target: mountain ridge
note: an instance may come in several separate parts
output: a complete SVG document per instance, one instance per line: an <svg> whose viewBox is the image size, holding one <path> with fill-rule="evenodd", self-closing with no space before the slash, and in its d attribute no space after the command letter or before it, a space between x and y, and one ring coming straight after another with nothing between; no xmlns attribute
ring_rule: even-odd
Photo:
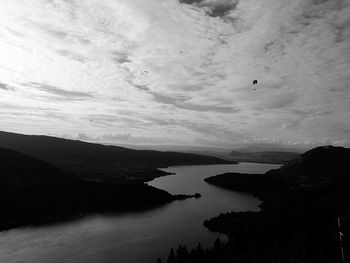
<svg viewBox="0 0 350 263"><path fill-rule="evenodd" d="M165 191L148 185L144 183L117 183L108 181L98 182L94 182L76 177L47 162L24 154L13 150L0 148L0 231L3 230L26 225L37 224L42 224L64 220L92 213L139 211L154 208L165 204L172 201L193 197L201 197L198 195L188 195L184 194L172 195Z"/></svg>
<svg viewBox="0 0 350 263"><path fill-rule="evenodd" d="M94 181L109 180L129 182L145 182L165 174L165 173L156 169L170 166L181 165L220 164L232 164L236 162L221 159L214 157L196 154L173 152L164 152L149 150L134 150L117 146L110 146L91 143L75 140L71 140L54 137L39 135L24 135L0 131L0 147L6 148L18 151L30 156L46 161L55 165L67 172L82 178Z"/></svg>
<svg viewBox="0 0 350 263"><path fill-rule="evenodd" d="M300 154L299 153L283 151L257 151L253 152L241 151L232 151L231 150L230 155L234 161L254 162L267 163L284 164L292 160L297 158Z"/></svg>

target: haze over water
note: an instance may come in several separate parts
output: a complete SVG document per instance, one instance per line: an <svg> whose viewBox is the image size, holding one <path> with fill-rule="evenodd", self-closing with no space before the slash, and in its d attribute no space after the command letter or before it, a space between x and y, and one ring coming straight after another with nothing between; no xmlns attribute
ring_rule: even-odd
<svg viewBox="0 0 350 263"><path fill-rule="evenodd" d="M191 248L196 246L200 240L203 246L211 246L217 235L209 232L203 225L203 221L226 211L233 211L258 210L259 200L248 194L230 191L207 184L202 180L207 177L226 172L255 173L263 173L280 165L245 163L241 163L237 165L208 165L171 167L163 170L177 174L155 179L148 184L165 190L173 194L191 194L198 192L203 196L198 199L189 199L170 203L158 208L144 212L140 212L109 215L97 215L85 217L78 220L40 227L26 227L0 232L0 262L17 263L61 263L65 262L80 263L91 263L95 262L108 263L116 263L156 262L157 257L165 258L171 247L176 247L181 243Z"/></svg>

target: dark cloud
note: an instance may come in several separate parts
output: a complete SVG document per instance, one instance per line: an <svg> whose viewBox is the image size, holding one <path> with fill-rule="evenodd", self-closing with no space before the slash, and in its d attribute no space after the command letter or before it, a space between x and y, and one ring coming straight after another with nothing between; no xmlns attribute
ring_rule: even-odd
<svg viewBox="0 0 350 263"><path fill-rule="evenodd" d="M82 100L94 97L91 94L82 92L70 91L65 90L54 86L35 82L31 82L23 85L29 86L34 88L45 92L55 96L61 99L68 100Z"/></svg>
<svg viewBox="0 0 350 263"><path fill-rule="evenodd" d="M135 79L136 78L131 78L131 80L127 80L127 83L133 87L141 91L150 91L150 89L146 86L148 85L142 85L136 84L134 83Z"/></svg>
<svg viewBox="0 0 350 263"><path fill-rule="evenodd" d="M116 57L112 59L119 64L129 63L133 61L129 60L127 56L125 57Z"/></svg>
<svg viewBox="0 0 350 263"><path fill-rule="evenodd" d="M3 104L3 102L0 106L0 113L1 115L14 116L33 116L42 118L57 119L64 121L67 121L69 116L65 114L60 112L56 109L51 108L35 107L21 106L13 104L7 103Z"/></svg>
<svg viewBox="0 0 350 263"><path fill-rule="evenodd" d="M180 3L183 3L190 4L203 2L203 0L179 0Z"/></svg>
<svg viewBox="0 0 350 263"><path fill-rule="evenodd" d="M178 84L168 84L169 89L172 90L190 91L199 91L204 89L208 87L209 85L206 83L202 84L182 84L184 85Z"/></svg>
<svg viewBox="0 0 350 263"><path fill-rule="evenodd" d="M32 21L28 20L31 24L44 32L49 35L53 37L61 39L65 39L68 35L68 33L64 31L53 28L51 27L53 26L45 22L40 22Z"/></svg>
<svg viewBox="0 0 350 263"><path fill-rule="evenodd" d="M91 114L87 116L86 117L85 119L90 122L91 126L104 127L124 127L131 128L129 127L138 128L143 128L145 123L146 122L139 119L129 115L133 114L128 112L128 116L120 115L95 114Z"/></svg>
<svg viewBox="0 0 350 263"><path fill-rule="evenodd" d="M194 104L186 101L186 99L180 98L176 98L164 95L163 95L153 92L150 93L153 95L155 101L159 103L171 105L181 109L189 110L194 111L213 112L226 113L231 113L238 112L239 110L232 107L227 106L205 105Z"/></svg>
<svg viewBox="0 0 350 263"><path fill-rule="evenodd" d="M222 17L226 15L233 9L237 6L237 1L231 0L179 0L180 3L188 4L206 8L207 12L210 16L217 17Z"/></svg>
<svg viewBox="0 0 350 263"><path fill-rule="evenodd" d="M147 91L151 90L145 85L141 85L131 84L136 88L140 90Z"/></svg>
<svg viewBox="0 0 350 263"><path fill-rule="evenodd" d="M121 64L133 62L130 59L128 54L127 53L113 52L112 51L112 56L113 62L114 60L117 64Z"/></svg>
<svg viewBox="0 0 350 263"><path fill-rule="evenodd" d="M86 63L87 61L87 59L79 54L73 53L67 50L56 50L56 52L60 55L68 58L69 59L75 60L82 63Z"/></svg>
<svg viewBox="0 0 350 263"><path fill-rule="evenodd" d="M5 83L0 82L0 89L3 90L12 90L14 89Z"/></svg>
<svg viewBox="0 0 350 263"><path fill-rule="evenodd" d="M63 39L67 37L69 35L66 32L58 30L43 28L42 29L44 30L49 34L57 38Z"/></svg>

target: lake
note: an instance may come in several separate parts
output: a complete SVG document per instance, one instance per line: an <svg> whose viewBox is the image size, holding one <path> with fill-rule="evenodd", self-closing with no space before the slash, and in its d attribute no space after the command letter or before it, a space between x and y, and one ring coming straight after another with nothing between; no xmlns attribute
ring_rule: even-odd
<svg viewBox="0 0 350 263"><path fill-rule="evenodd" d="M149 211L106 215L92 215L76 220L38 227L26 227L0 232L0 262L13 263L61 263L65 262L82 263L133 263L137 262L148 263L155 263L158 257L165 259L171 247L176 247L180 244L184 244L190 248L196 247L200 240L203 247L211 246L218 235L210 232L203 226L203 221L226 211L258 211L259 200L248 194L230 191L205 183L204 178L226 172L253 173L263 173L269 170L277 168L281 165L249 163L242 163L235 165L206 165L170 167L162 170L176 174L158 178L148 184L165 190L173 194L190 194L199 193L203 196L198 199L193 198L170 203Z"/></svg>

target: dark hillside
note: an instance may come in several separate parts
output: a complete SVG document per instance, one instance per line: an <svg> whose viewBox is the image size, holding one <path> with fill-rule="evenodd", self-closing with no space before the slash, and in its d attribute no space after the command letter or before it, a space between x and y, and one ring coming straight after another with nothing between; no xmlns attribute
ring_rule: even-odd
<svg viewBox="0 0 350 263"><path fill-rule="evenodd" d="M324 183L328 181L333 181L348 179L350 169L349 165L350 159L350 149L341 147L327 146L321 146L308 151L300 156L296 159L288 163L280 169L269 171L266 175L276 175L292 181L297 181L304 184L315 183Z"/></svg>
<svg viewBox="0 0 350 263"><path fill-rule="evenodd" d="M71 183L75 181L73 177L68 176L59 168L46 162L33 158L12 150L0 148L0 156L1 162L0 170L1 168L0 181L0 191L7 191L31 189L36 189L50 187L62 183Z"/></svg>
<svg viewBox="0 0 350 263"><path fill-rule="evenodd" d="M188 196L182 196L179 198L168 193L142 183L136 184L123 184L99 183L84 181L63 172L60 168L48 163L12 150L0 148L0 230L30 224L36 224L50 222L94 212L116 212L147 209L158 206L174 200L183 198Z"/></svg>
<svg viewBox="0 0 350 263"><path fill-rule="evenodd" d="M299 153L291 152L279 152L275 151L255 152L247 152L231 151L230 155L234 161L247 162L269 163L282 164L284 164L290 161L295 159L300 155Z"/></svg>
<svg viewBox="0 0 350 263"><path fill-rule="evenodd" d="M108 146L96 144L45 136L23 135L14 133L0 132L0 147L7 148L19 151L31 156L44 160L54 162L61 162L67 160L81 160L87 162L92 162L98 164L114 163L121 166L137 166L160 167L176 165L199 164L232 163L218 158L196 154L173 152L166 152L142 150L136 150L115 146Z"/></svg>
<svg viewBox="0 0 350 263"><path fill-rule="evenodd" d="M340 250L339 230L342 234L345 257L345 263L350 261L350 175L349 171L350 149L339 147L326 146L316 148L305 153L295 160L288 163L280 169L272 170L262 175L227 174L219 175L205 179L209 183L222 187L254 193L264 200L261 212L233 212L223 213L214 218L205 221L204 224L209 230L227 234L230 238L228 242L219 245L220 253L215 252L218 248L217 244L213 249L200 252L203 260L199 261L197 256L192 252L187 254L186 259L173 262L211 262L215 263L232 262L270 263L291 262L309 263L314 262L342 262ZM338 229L338 217L342 227Z"/></svg>
<svg viewBox="0 0 350 263"><path fill-rule="evenodd" d="M231 161L228 161L213 157L194 154L174 152L167 152L140 150L134 150L121 147L96 144L45 136L24 135L5 132L0 132L0 147L6 148L18 151L30 156L49 162L61 168L65 171L85 179L89 179L93 181L117 181L130 182L134 181L141 182L147 181L165 174L155 169L156 168L178 165L220 164L235 163Z"/></svg>

